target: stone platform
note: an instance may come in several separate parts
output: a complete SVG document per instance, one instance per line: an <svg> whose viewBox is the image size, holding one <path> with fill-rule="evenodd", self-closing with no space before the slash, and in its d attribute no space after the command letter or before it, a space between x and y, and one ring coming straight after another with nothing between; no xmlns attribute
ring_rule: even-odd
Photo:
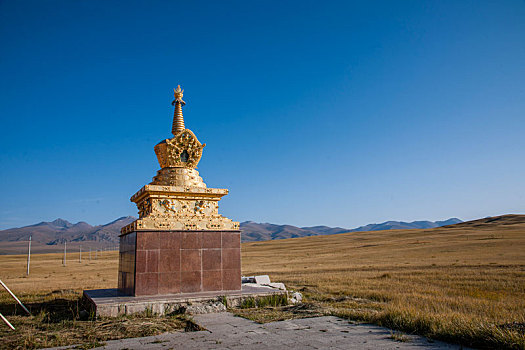
<svg viewBox="0 0 525 350"><path fill-rule="evenodd" d="M269 296L274 295L287 295L287 291L263 286L255 286L243 285L241 291L223 291L218 297L217 292L207 292L185 293L167 295L141 296L136 297L122 294L116 289L109 289L87 290L83 291L83 298L86 305L96 316L112 317L116 317L120 315L127 315L149 311L160 315L167 314L191 307L197 305L201 305L200 309L206 312L225 311L224 303L232 307L239 306L243 299Z"/></svg>

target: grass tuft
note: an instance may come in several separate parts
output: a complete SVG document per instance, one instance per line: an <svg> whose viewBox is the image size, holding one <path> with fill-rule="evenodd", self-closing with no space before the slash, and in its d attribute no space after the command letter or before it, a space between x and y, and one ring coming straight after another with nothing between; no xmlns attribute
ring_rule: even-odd
<svg viewBox="0 0 525 350"><path fill-rule="evenodd" d="M287 294L271 294L273 295L266 296L254 297L250 297L244 298L241 302L240 307L241 309L258 308L271 307L284 306L288 304Z"/></svg>
<svg viewBox="0 0 525 350"><path fill-rule="evenodd" d="M400 342L409 342L410 340L410 338L403 333L401 332L395 331L391 331L390 334L389 339Z"/></svg>

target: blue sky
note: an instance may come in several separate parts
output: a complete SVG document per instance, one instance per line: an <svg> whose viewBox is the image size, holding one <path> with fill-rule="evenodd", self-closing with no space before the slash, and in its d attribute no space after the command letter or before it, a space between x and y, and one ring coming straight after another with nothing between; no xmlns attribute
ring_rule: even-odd
<svg viewBox="0 0 525 350"><path fill-rule="evenodd" d="M171 135L173 88L180 83L185 90L185 123L206 145L198 170L209 187L230 188L230 194L221 201L220 211L233 220L349 227L390 220L439 220L455 216L465 220L508 213L525 213L525 1L309 1L219 2L137 1L0 1L0 115L3 135L0 139L0 229L61 218L98 224L138 212L129 197L152 179L159 167L152 146Z"/></svg>

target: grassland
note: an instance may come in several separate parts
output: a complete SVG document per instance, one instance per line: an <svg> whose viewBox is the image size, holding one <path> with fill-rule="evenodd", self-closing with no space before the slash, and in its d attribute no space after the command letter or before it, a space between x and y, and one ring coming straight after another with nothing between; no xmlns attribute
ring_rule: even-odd
<svg viewBox="0 0 525 350"><path fill-rule="evenodd" d="M371 322L407 332L477 347L525 349L525 225L518 223L506 225L480 225L422 230L400 230L357 233L243 244L243 269L246 274L268 273L272 277L305 294L313 309L322 309L328 313L356 320ZM254 311L253 317L257 318L259 312Z"/></svg>
<svg viewBox="0 0 525 350"><path fill-rule="evenodd" d="M489 225L466 225L453 228L364 232L243 244L242 262L244 275L269 274L273 280L286 283L288 287L304 293L306 305L289 307L239 311L245 316L261 321L268 321L298 315L332 314L359 321L371 322L407 332L476 347L493 348L525 349L525 224L518 222L505 222ZM116 252L106 252L97 260L78 262L78 255L71 254L66 267L61 266L61 254L33 255L31 276L25 277L25 256L0 256L0 277L24 300L41 312L35 319L45 324L46 309L38 306L66 299L61 293L76 296L83 289L116 287L118 262ZM34 322L25 325L26 316L10 316L15 308L4 292L0 297L0 311L17 325L21 336L31 327L38 328ZM86 328L94 323L81 323L75 317L74 296L69 305L72 320ZM0 326L0 338L9 337L7 327ZM28 339L28 345L35 344L34 339ZM121 335L129 334L122 330ZM179 327L188 327L181 323Z"/></svg>
<svg viewBox="0 0 525 350"><path fill-rule="evenodd" d="M159 317L150 314L146 314L129 317L93 319L89 314L82 315L84 307L81 301L81 294L83 289L114 288L117 282L118 255L116 251L97 253L97 260L93 252L91 260L84 258L80 263L78 253L67 254L66 266L62 266L62 254L36 254L32 256L30 275L26 277L26 256L14 255L0 256L0 277L31 311L33 315L29 318L24 312L6 292L0 292L0 312L16 327L16 331L12 331L1 322L0 326L0 349L27 349L75 344L82 344L85 349L102 345L107 340L159 334L169 331L184 330L190 331L198 329L191 319L182 315L175 315Z"/></svg>

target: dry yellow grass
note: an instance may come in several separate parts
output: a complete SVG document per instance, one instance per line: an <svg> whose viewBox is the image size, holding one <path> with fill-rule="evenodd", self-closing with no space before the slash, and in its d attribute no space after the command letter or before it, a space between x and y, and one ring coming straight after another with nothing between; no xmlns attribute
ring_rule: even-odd
<svg viewBox="0 0 525 350"><path fill-rule="evenodd" d="M269 273L273 280L283 281L289 286L305 293L310 301L336 315L372 322L441 339L477 346L492 347L525 348L525 224L482 227L443 228L424 230L401 230L351 233L329 236L243 244L243 271L248 274Z"/></svg>
<svg viewBox="0 0 525 350"><path fill-rule="evenodd" d="M35 293L50 292L56 290L68 290L81 291L85 289L115 288L118 276L118 251L109 251L105 252L98 252L97 260L93 251L91 260L84 254L80 264L78 253L67 253L66 266L62 266L63 254L35 254L31 255L30 275L26 277L26 255L0 255L0 277L13 292L30 295Z"/></svg>
<svg viewBox="0 0 525 350"><path fill-rule="evenodd" d="M199 328L189 319L180 315L157 317L147 314L136 317L122 317L115 319L106 319L90 320L89 315L82 317L83 306L81 302L81 294L83 289L114 288L117 282L118 260L118 252L100 252L97 260L85 259L79 264L78 254L69 254L66 266L62 266L62 254L41 254L32 256L30 276L26 276L25 256L15 255L0 256L0 277L31 311L33 315L29 317L4 290L0 291L0 312L5 315L16 328L13 332L2 323L0 325L0 349L31 349L78 344L83 344L82 349L103 345L106 340L159 334L170 331L185 329L190 331Z"/></svg>
<svg viewBox="0 0 525 350"><path fill-rule="evenodd" d="M293 289L301 291L316 310L322 309L327 313L388 326L401 330L473 346L524 349L525 342L525 225L520 223L491 226L364 232L242 244L243 274L269 274L273 280L283 282ZM75 290L116 287L118 262L116 252L107 252L97 260L78 262L78 255L71 254L66 267L61 266L61 254L33 255L31 275L25 278L25 256L0 256L0 277L24 299L30 301L37 295L55 290ZM0 296L5 301L5 294Z"/></svg>

